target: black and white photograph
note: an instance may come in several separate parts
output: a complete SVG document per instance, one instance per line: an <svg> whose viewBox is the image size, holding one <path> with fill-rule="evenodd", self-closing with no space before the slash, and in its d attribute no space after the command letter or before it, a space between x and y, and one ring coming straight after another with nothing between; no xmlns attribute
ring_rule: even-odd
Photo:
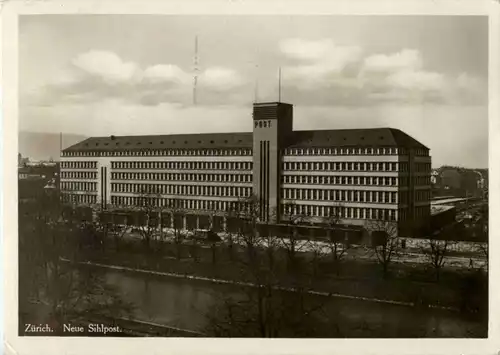
<svg viewBox="0 0 500 355"><path fill-rule="evenodd" d="M414 339L430 338L487 339L492 315L489 294L489 210L490 164L489 99L490 17L486 14L459 15L403 14L399 15L279 14L19 14L17 20L17 176L15 212L17 220L17 337L187 338Z"/></svg>

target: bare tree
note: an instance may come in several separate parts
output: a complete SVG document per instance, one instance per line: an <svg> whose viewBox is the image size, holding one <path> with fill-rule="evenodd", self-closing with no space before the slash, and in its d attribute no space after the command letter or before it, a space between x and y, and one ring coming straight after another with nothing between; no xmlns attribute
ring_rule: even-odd
<svg viewBox="0 0 500 355"><path fill-rule="evenodd" d="M224 226L225 244L227 248L229 259L234 262L235 257L235 253L237 246L238 241L239 243L238 236L239 232L234 223L234 222L239 220L240 211L238 207L230 203L224 213L224 217L226 222Z"/></svg>
<svg viewBox="0 0 500 355"><path fill-rule="evenodd" d="M253 265L256 265L257 261L257 255L259 246L261 246L261 237L259 229L261 222L261 202L257 196L253 195L250 197L239 199L234 209L233 215L237 223L237 240L243 245L247 257L247 261Z"/></svg>
<svg viewBox="0 0 500 355"><path fill-rule="evenodd" d="M450 240L440 240L429 238L421 247L421 251L425 256L429 265L433 268L435 273L436 281L439 281L440 277L440 273L446 262L445 259L448 253L450 244Z"/></svg>
<svg viewBox="0 0 500 355"><path fill-rule="evenodd" d="M456 223L452 224L444 227L435 233L434 234L433 238L429 238L421 247L421 251L425 256L429 265L433 268L435 273L436 281L439 281L440 273L446 262L445 259L449 251L449 247L454 243L451 240Z"/></svg>
<svg viewBox="0 0 500 355"><path fill-rule="evenodd" d="M481 242L477 243L477 247L480 252L484 256L486 265L485 266L486 271L488 271L489 263L489 242L488 233L489 225L488 208L487 204L482 207L480 211L481 215L479 221L479 226L480 232Z"/></svg>
<svg viewBox="0 0 500 355"><path fill-rule="evenodd" d="M396 222L381 220L370 220L367 226L369 231L371 231L372 241L372 249L378 262L382 268L384 278L387 278L389 274L389 268L398 252L399 243L398 228Z"/></svg>
<svg viewBox="0 0 500 355"><path fill-rule="evenodd" d="M230 215L240 221L237 234L241 241L245 257L237 260L238 264L243 270L245 277L245 281L252 285L242 285L239 292L235 295L226 298L222 304L217 305L206 314L208 321L208 332L213 335L220 336L244 336L267 337L294 336L310 336L314 328L312 324L316 321L317 312L323 305L324 300L319 301L315 298L308 295L307 284L297 281L291 286L282 271L279 255L281 249L281 238L276 238L277 230L273 229L277 216L276 211L271 211L269 218L262 220L261 216L260 201L255 195L248 198L240 200ZM301 247L293 244L296 248L290 253L298 253Z"/></svg>
<svg viewBox="0 0 500 355"><path fill-rule="evenodd" d="M325 219L326 228L327 232L327 237L326 241L334 266L337 276L341 275L340 274L341 268L341 263L350 245L346 240L344 231L341 228L341 205L335 205L330 208L328 216Z"/></svg>
<svg viewBox="0 0 500 355"><path fill-rule="evenodd" d="M485 260L485 269L486 273L488 271L489 261L489 243L487 242L482 242L484 243L478 242L480 243L476 243L476 247L477 251L481 253Z"/></svg>
<svg viewBox="0 0 500 355"><path fill-rule="evenodd" d="M280 235L279 238L281 247L285 249L287 256L288 264L290 271L297 270L299 258L298 259L299 253L307 250L309 246L309 235L301 235L300 231L300 227L306 225L309 221L309 217L302 214L293 214L295 204L290 202L285 208L285 212L283 216L283 220L288 226L288 231L287 235Z"/></svg>
<svg viewBox="0 0 500 355"><path fill-rule="evenodd" d="M138 203L138 209L144 219L138 223L138 230L146 248L149 251L151 247L151 242L155 237L155 236L158 231L158 227L160 208L160 195L155 185L149 185L148 188L142 190L137 197Z"/></svg>
<svg viewBox="0 0 500 355"><path fill-rule="evenodd" d="M171 199L167 204L165 210L168 211L171 216L172 220L172 227L174 232L173 239L174 243L176 247L176 255L177 259L181 259L182 245L185 239L183 233L184 228L183 223L183 219L185 214L185 210L182 205L182 201L178 199Z"/></svg>

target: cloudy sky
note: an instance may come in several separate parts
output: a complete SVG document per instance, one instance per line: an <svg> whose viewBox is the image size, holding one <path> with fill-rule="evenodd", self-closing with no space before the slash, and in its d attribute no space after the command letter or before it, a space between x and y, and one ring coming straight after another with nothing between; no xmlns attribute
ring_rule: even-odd
<svg viewBox="0 0 500 355"><path fill-rule="evenodd" d="M278 68L282 67L282 100L295 105L295 129L319 129L389 127L400 128L430 147L434 166L449 164L473 167L487 167L488 151L487 87L488 39L487 19L479 17L428 17L402 16L380 17L316 16L169 16L135 15L119 16L46 15L21 17L19 29L20 130L35 132L61 132L88 135L117 135L244 131L251 130L251 104L254 100L275 102L278 98ZM198 68L197 105L193 106L194 41L198 35Z"/></svg>

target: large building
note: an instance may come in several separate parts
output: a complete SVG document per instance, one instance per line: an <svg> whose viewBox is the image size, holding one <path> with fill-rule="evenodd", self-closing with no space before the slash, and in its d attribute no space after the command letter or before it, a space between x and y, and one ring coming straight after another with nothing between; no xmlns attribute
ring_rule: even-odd
<svg viewBox="0 0 500 355"><path fill-rule="evenodd" d="M61 160L61 193L65 201L96 206L103 210L127 210L144 203L145 196L162 211L174 206L185 213L184 225L199 227L214 223L214 216L219 216L216 223L220 229L224 214L244 198L256 195L259 205L259 219L264 222L282 220L291 215L306 216L310 224L321 223L333 215L338 216L342 224L365 226L371 221L386 221L415 228L428 225L430 217L431 160L428 148L400 130L391 128L293 131L293 106L285 103L256 103L253 107L253 132L237 133L92 137L63 150Z"/></svg>

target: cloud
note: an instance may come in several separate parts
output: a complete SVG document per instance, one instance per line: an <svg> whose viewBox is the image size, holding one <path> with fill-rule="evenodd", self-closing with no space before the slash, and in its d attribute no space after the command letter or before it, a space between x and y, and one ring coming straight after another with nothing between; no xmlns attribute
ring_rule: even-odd
<svg viewBox="0 0 500 355"><path fill-rule="evenodd" d="M409 90L430 91L434 90L437 91L444 90L447 84L443 75L437 73L421 71L402 71L391 75L386 79L389 85L396 88L400 88Z"/></svg>
<svg viewBox="0 0 500 355"><path fill-rule="evenodd" d="M283 81L288 98L297 102L313 105L373 105L390 101L406 103L452 103L456 104L471 103L484 103L486 98L485 91L486 83L465 73L455 76L447 75L426 69L422 53L413 49L406 49L393 53L365 55L360 47L336 45L332 40L320 40L310 41L295 39L291 39L281 42L279 48L282 54L295 63L284 68Z"/></svg>
<svg viewBox="0 0 500 355"><path fill-rule="evenodd" d="M364 59L363 69L366 71L375 72L389 72L405 70L420 70L423 66L421 54L415 50L406 49L397 53L389 54L390 55L378 54L369 56Z"/></svg>
<svg viewBox="0 0 500 355"><path fill-rule="evenodd" d="M298 105L372 106L389 102L404 103L435 103L460 105L485 103L487 98L487 82L467 73L454 74L437 72L426 67L423 54L417 50L407 48L391 53L365 53L361 47L336 44L332 39L307 40L294 38L278 42L282 66L282 91L284 99ZM167 103L192 104L194 72L170 63L160 63L145 67L109 51L92 50L75 56L51 83L21 97L22 104L38 106L50 106L65 102L84 104L106 99L115 99L146 106L153 106ZM214 105L247 104L254 96L254 79L233 68L222 66L208 66L198 73L197 103ZM270 91L270 97L276 97L276 77L262 72L259 79L259 98L263 98L263 93Z"/></svg>
<svg viewBox="0 0 500 355"><path fill-rule="evenodd" d="M145 69L143 73L143 78L144 82L151 84L164 84L169 83L179 85L188 85L192 81L192 77L188 73L184 71L179 67L175 65L167 64L160 64L151 66Z"/></svg>
<svg viewBox="0 0 500 355"><path fill-rule="evenodd" d="M76 68L89 75L97 77L111 84L127 83L129 82L139 75L139 69L136 63L124 61L114 53L107 51L102 51L93 50L81 54L72 60L72 65Z"/></svg>
<svg viewBox="0 0 500 355"><path fill-rule="evenodd" d="M120 58L117 54L107 51L92 50L80 54L71 60L67 68L63 68L60 75L47 85L23 99L24 103L39 106L49 106L63 101L80 104L109 99L119 99L129 103L136 103L147 106L152 106L164 103L182 103L186 104L192 100L193 73L186 71L180 67L172 64L156 64L142 69L137 63ZM233 69L224 67L208 67L199 73L199 84L206 96L212 98L214 103L222 102L226 96L220 95L231 91L231 96L239 96L233 91L240 91L248 81Z"/></svg>
<svg viewBox="0 0 500 355"><path fill-rule="evenodd" d="M321 61L335 59L342 61L349 60L350 57L357 56L361 50L359 47L337 46L331 39L311 40L306 40L295 38L293 39L287 39L280 42L279 46L282 52L287 56L298 60Z"/></svg>
<svg viewBox="0 0 500 355"><path fill-rule="evenodd" d="M218 67L212 67L214 68L209 68L202 73L199 78L200 85L207 88L220 92L222 92L236 89L246 84L246 80L242 77L234 70L228 68Z"/></svg>
<svg viewBox="0 0 500 355"><path fill-rule="evenodd" d="M297 64L285 66L283 69L283 77L292 84L312 89L329 85L334 80L340 79L341 76L347 76L352 69L351 67L359 62L362 54L362 48L354 46L339 46L329 39L310 41L299 39L288 39L281 42L279 46L282 53L289 59L298 61Z"/></svg>

